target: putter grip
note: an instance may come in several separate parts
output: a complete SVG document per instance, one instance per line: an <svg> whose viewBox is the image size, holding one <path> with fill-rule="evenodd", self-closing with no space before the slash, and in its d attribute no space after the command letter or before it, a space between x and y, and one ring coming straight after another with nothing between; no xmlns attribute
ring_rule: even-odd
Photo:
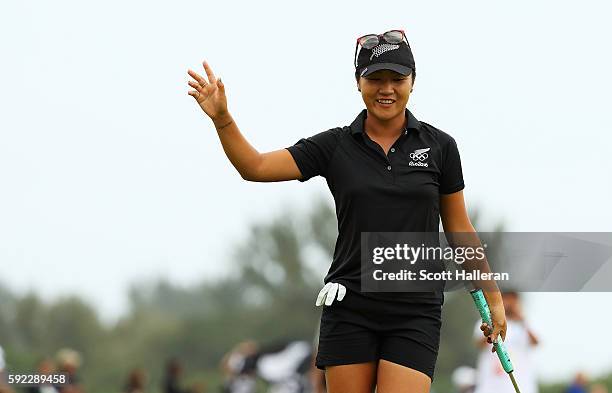
<svg viewBox="0 0 612 393"><path fill-rule="evenodd" d="M488 304L484 296L482 289L474 289L470 293L479 312L484 323L488 324L489 326L493 327L491 316ZM502 339L499 335L498 340L494 344L498 356L504 370L508 373L510 373L514 371L511 361Z"/></svg>

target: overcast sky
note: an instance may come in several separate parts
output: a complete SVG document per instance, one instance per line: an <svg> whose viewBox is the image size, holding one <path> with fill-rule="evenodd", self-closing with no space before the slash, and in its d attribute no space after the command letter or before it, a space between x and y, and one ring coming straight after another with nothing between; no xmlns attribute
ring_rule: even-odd
<svg viewBox="0 0 612 393"><path fill-rule="evenodd" d="M126 309L126 290L131 282L163 276L183 286L224 273L231 248L246 236L247 224L276 214L281 206L308 207L317 195L332 200L322 178L303 183L254 184L243 181L226 159L211 124L187 93L188 67L200 72L204 58L224 80L232 114L246 137L261 151L285 147L306 136L349 123L364 106L353 80L352 60L356 36L396 28L405 28L416 59L417 78L409 106L415 116L453 135L462 155L467 206L482 208L489 220L502 219L515 231L611 231L612 213L609 202L612 189L610 94L612 90L609 16L612 10L607 2L512 1L499 4L483 1L441 2L369 1L239 2L229 1L189 2L121 1L6 1L0 14L0 68L0 281L19 294L32 288L50 299L66 293L78 293L97 306L106 320L113 321ZM544 378L566 378L580 368L596 373L611 370L610 344L579 340L581 317L601 319L602 326L612 325L612 316L600 312L612 299L610 294L529 296L529 313L545 338L537 355Z"/></svg>

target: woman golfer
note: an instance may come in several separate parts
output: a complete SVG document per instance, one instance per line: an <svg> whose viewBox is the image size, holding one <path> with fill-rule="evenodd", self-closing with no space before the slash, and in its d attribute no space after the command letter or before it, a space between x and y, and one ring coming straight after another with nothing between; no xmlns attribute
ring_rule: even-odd
<svg viewBox="0 0 612 393"><path fill-rule="evenodd" d="M445 232L475 232L467 215L462 191L464 187L460 158L455 141L451 136L424 122L417 120L407 107L415 76L415 62L403 30L394 30L379 34L368 34L357 39L354 62L357 86L366 108L348 126L333 128L304 139L285 149L260 154L244 137L228 110L224 84L216 78L210 66L203 62L206 78L190 70L189 93L213 122L227 157L245 180L263 182L295 180L305 181L317 175L324 176L335 201L339 232L331 266L316 304L326 304L322 313L316 366L326 372L328 393L371 393L375 386L378 393L428 392L433 378L439 343L443 297L442 292L404 293L360 292L360 241L362 232L438 232L441 218ZM484 329L485 335L494 340L500 334L505 337L506 321L500 293L489 292L487 297L496 329Z"/></svg>

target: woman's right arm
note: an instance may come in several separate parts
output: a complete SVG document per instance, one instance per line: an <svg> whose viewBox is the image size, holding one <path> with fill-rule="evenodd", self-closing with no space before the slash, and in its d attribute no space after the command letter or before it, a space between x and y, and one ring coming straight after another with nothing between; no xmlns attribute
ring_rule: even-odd
<svg viewBox="0 0 612 393"><path fill-rule="evenodd" d="M244 137L227 109L227 101L225 93L225 88L221 80L216 78L209 65L205 61L203 64L208 80L191 70L187 73L195 80L191 80L187 83L194 89L188 92L197 102L206 115L210 117L214 124L225 153L232 164L246 181L269 182L301 179L302 175L289 151L285 149L264 153L259 153Z"/></svg>

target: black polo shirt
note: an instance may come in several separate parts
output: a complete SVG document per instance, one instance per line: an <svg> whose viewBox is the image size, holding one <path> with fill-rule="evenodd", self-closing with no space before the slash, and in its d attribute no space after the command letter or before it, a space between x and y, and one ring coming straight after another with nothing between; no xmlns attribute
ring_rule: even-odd
<svg viewBox="0 0 612 393"><path fill-rule="evenodd" d="M325 178L335 201L339 235L336 242L332 264L324 280L341 283L353 290L360 291L360 264L361 232L439 232L439 195L457 192L464 188L460 157L455 140L448 134L428 124L418 120L406 108L406 127L386 155L381 147L363 131L368 110L364 109L349 126L334 128L300 140L294 145L287 148L293 157L302 175L301 182L321 174Z"/></svg>

